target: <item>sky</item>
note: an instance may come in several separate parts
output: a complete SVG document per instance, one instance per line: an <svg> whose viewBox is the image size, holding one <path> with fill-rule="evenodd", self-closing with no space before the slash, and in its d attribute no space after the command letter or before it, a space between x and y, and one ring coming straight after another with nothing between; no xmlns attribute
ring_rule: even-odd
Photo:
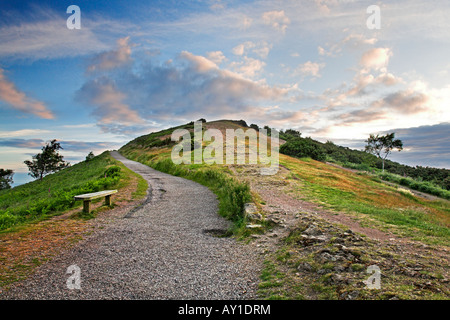
<svg viewBox="0 0 450 320"><path fill-rule="evenodd" d="M16 185L30 180L24 160L39 152L47 140L56 139L61 142L65 159L72 163L83 160L91 150L95 154L118 148L138 136L202 118L209 120L232 119L279 129L295 128L305 136L358 149L364 149L364 141L371 134L395 133L404 143L404 151L391 154L390 159L404 164L450 168L450 10L450 2L446 0L416 1L308 0L238 1L211 0L183 1L104 1L86 0L34 1L17 0L0 2L0 168L14 169ZM78 5L80 14L67 10L70 5Z"/></svg>

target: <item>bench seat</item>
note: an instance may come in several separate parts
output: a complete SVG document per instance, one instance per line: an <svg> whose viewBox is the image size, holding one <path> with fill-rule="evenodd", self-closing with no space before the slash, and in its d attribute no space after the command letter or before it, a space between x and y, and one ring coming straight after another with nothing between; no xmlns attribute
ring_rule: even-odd
<svg viewBox="0 0 450 320"><path fill-rule="evenodd" d="M74 200L83 200L83 210L86 214L90 212L90 206L91 200L98 198L105 197L105 204L107 205L111 205L111 195L118 192L116 191L118 190L107 190L103 191L99 191L99 192L85 194L74 196Z"/></svg>

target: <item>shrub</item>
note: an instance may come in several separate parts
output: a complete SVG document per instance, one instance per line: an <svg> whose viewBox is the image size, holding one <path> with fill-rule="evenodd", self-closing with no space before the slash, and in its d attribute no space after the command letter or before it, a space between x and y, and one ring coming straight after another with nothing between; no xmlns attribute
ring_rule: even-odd
<svg viewBox="0 0 450 320"><path fill-rule="evenodd" d="M326 155L323 148L313 140L309 138L298 138L296 139L292 139L287 142L280 147L280 153L300 158L305 157L310 157L315 160L321 161L325 161Z"/></svg>
<svg viewBox="0 0 450 320"><path fill-rule="evenodd" d="M121 168L118 166L110 166L104 173L104 177L116 177L120 175Z"/></svg>

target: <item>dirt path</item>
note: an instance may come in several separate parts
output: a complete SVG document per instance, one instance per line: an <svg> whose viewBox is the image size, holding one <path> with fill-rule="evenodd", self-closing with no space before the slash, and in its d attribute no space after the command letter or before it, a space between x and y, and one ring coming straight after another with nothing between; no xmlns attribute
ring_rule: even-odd
<svg viewBox="0 0 450 320"><path fill-rule="evenodd" d="M208 230L225 229L229 227L229 222L217 215L217 199L210 190L192 181L159 172L139 163L126 159L116 152L112 152L112 156L122 162L129 168L143 176L150 184L148 200L136 209L128 210L102 227L97 229L74 247L39 268L32 277L18 284L3 294L2 299L250 299L255 298L260 265L258 256L250 247L239 243L234 238L219 238L212 235ZM80 268L81 289L68 289L67 281L71 275L65 272L72 264Z"/></svg>

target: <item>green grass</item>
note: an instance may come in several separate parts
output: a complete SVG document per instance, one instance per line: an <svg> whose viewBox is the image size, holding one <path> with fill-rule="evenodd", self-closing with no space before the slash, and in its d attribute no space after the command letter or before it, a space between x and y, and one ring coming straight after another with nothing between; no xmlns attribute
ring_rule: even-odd
<svg viewBox="0 0 450 320"><path fill-rule="evenodd" d="M407 177L403 177L399 175L391 173L385 172L383 173L378 173L378 176L383 180L396 183L400 185L405 186L412 189L440 197L445 199L450 200L450 191L442 188L430 182L426 181L418 181L414 179Z"/></svg>
<svg viewBox="0 0 450 320"><path fill-rule="evenodd" d="M450 208L448 201L442 199L431 201L413 195L383 183L369 174L356 174L315 161L305 161L283 156L280 163L291 169L291 181L298 181L297 192L305 198L319 203L326 208L355 214L360 218L365 219L367 223L376 223L376 227L383 229L389 229L393 227L402 234L430 244L443 244L448 245L450 241Z"/></svg>
<svg viewBox="0 0 450 320"><path fill-rule="evenodd" d="M6 190L0 191L0 230L4 230L8 228L29 222L42 220L54 215L60 214L66 210L71 208L80 203L73 200L74 195L92 192L123 186L123 180L127 175L121 171L120 163L111 157L107 151L88 162L82 162L67 168L59 172L44 177L42 181L35 181ZM119 172L105 175L106 169L112 166L119 166ZM140 190L144 188L141 182Z"/></svg>

